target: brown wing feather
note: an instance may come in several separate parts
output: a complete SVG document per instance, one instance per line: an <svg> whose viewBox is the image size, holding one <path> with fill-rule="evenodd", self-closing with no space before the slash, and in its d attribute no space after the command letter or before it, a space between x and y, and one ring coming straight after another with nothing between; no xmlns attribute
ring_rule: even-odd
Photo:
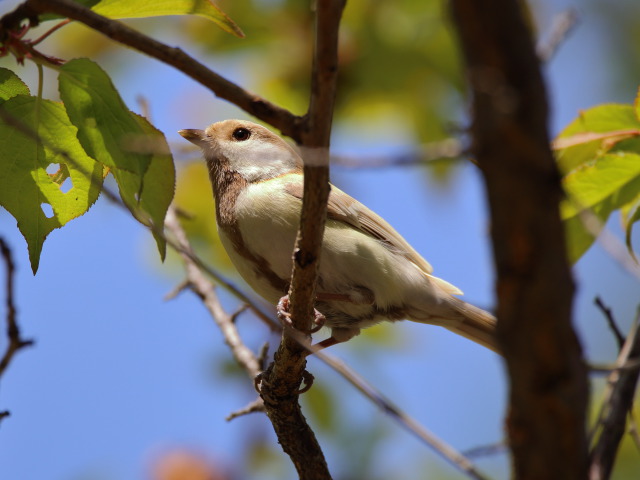
<svg viewBox="0 0 640 480"><path fill-rule="evenodd" d="M408 242L389 225L384 219L344 192L332 185L328 203L328 218L346 223L359 230L384 243L389 247L406 258L427 275L431 276L433 270L432 266L411 247ZM442 289L451 294L462 294L460 290L447 282L436 277L431 277ZM301 183L291 183L286 186L287 193L300 199L302 198L303 188Z"/></svg>

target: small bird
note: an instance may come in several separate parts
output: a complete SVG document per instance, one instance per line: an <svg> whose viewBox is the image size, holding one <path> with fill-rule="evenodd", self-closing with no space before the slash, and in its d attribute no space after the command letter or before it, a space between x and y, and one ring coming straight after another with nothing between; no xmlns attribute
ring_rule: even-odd
<svg viewBox="0 0 640 480"><path fill-rule="evenodd" d="M331 327L331 337L317 345L323 347L346 341L359 334L361 329L383 321L407 320L441 326L498 352L494 335L496 320L491 314L457 298L462 292L451 284L432 275L432 267L382 218L350 196L332 185L328 203L327 219L320 256L315 309L325 317L326 326ZM287 294L292 268L292 254L297 232L302 203L303 185L302 159L291 145L266 128L248 121L227 120L210 125L204 130L192 129L180 130L180 135L201 148L207 163L216 204L216 219L221 242L242 278L261 296L274 305Z"/></svg>

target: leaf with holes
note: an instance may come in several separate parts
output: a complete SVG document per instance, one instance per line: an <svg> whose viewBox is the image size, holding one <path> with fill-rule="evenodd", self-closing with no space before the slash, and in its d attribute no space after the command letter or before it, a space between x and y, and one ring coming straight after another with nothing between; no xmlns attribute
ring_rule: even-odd
<svg viewBox="0 0 640 480"><path fill-rule="evenodd" d="M121 197L135 218L143 224L151 227L161 257L164 261L166 250L166 241L163 234L164 221L167 210L173 198L175 186L175 172L173 160L164 135L156 129L144 118L131 113L132 117L136 120L145 132L145 136L138 138L136 142L131 142L130 147L135 150L152 154L151 162L143 177L124 170L113 170L112 172L118 184Z"/></svg>
<svg viewBox="0 0 640 480"><path fill-rule="evenodd" d="M112 169L122 169L143 176L148 167L152 156L147 153L139 153L128 147L131 140L145 135L144 130L132 116L106 73L95 63L87 59L73 59L60 68L59 81L59 92L71 121L78 128L78 138L88 155Z"/></svg>
<svg viewBox="0 0 640 480"><path fill-rule="evenodd" d="M29 96L18 95L1 104L4 114L0 122L0 204L15 217L18 226L27 243L33 273L37 271L43 242L51 231L62 226L72 219L82 215L93 205L100 192L103 176L103 166L86 155L76 136L76 129L71 123L62 104ZM16 126L12 119L19 119L20 129Z"/></svg>
<svg viewBox="0 0 640 480"><path fill-rule="evenodd" d="M563 179L563 185L567 194L567 199L561 203L561 215L564 221L567 233L569 257L574 262L587 250L594 240L594 235L608 218L611 212L628 204L637 196L640 189L640 154L620 153L604 155L588 166L575 170ZM591 211L597 219L584 214L584 210Z"/></svg>
<svg viewBox="0 0 640 480"><path fill-rule="evenodd" d="M6 100L17 95L29 95L30 93L29 89L19 77L12 71L4 68L0 68L0 100Z"/></svg>

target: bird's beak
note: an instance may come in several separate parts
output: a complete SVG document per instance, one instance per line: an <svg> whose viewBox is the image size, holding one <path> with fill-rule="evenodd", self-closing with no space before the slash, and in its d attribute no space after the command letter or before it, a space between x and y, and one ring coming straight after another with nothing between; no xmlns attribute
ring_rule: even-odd
<svg viewBox="0 0 640 480"><path fill-rule="evenodd" d="M201 146L205 138L205 133L203 130L195 129L184 129L177 131L181 136L192 143L196 145Z"/></svg>

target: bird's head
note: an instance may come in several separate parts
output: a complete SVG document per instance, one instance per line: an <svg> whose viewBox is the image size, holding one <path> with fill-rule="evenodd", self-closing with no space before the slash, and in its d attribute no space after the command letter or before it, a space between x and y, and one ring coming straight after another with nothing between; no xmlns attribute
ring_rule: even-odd
<svg viewBox="0 0 640 480"><path fill-rule="evenodd" d="M204 130L192 129L179 130L180 135L201 148L210 168L221 165L237 173L249 182L263 181L289 173L297 173L301 171L302 163L300 158L293 148L277 135L266 128L252 122L239 120L225 120L211 125Z"/></svg>

